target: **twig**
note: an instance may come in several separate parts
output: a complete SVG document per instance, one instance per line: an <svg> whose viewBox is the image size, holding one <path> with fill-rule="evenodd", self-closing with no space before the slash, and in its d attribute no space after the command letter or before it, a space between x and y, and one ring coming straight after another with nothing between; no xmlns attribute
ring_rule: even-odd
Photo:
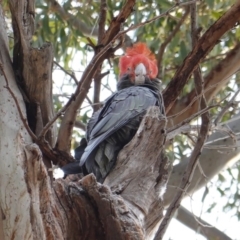
<svg viewBox="0 0 240 240"><path fill-rule="evenodd" d="M183 134L191 131L195 131L199 130L200 127L197 125L185 125L194 119L195 118L201 115L207 111L214 107L218 106L220 105L212 105L207 108L196 113L187 119L183 120L182 122L167 130L167 138L166 136L167 141L174 138L175 136L180 134L183 133ZM240 116L221 123L214 127L214 126L211 127L211 131L220 131L225 132L229 135L227 136L221 137L214 140L205 142L204 146L208 145L215 142L222 140L227 139L230 137L234 139L235 141L236 136L240 135L240 133L234 133L230 130L222 127L224 125L226 125L231 122L234 121L238 120L240 117Z"/></svg>
<svg viewBox="0 0 240 240"><path fill-rule="evenodd" d="M215 105L207 106L206 108L201 110L198 112L194 114L188 118L184 120L180 123L171 128L168 129L168 133L172 133L171 132L176 130L187 123L188 123L195 118L200 116L204 114L210 110L211 109L220 105L217 104Z"/></svg>
<svg viewBox="0 0 240 240"><path fill-rule="evenodd" d="M161 45L158 52L157 57L159 73L159 78L161 78L162 72L162 63L163 55L167 45L169 44L172 39L176 34L179 30L181 26L187 17L189 13L189 7L187 7L185 12L183 16L181 18L177 24L174 29L167 38Z"/></svg>
<svg viewBox="0 0 240 240"><path fill-rule="evenodd" d="M173 16L173 15L169 13L168 16L170 18L178 22L182 19L177 18L179 17Z"/></svg>
<svg viewBox="0 0 240 240"><path fill-rule="evenodd" d="M168 119L177 117L178 116L182 114L188 110L195 102L201 98L201 95L195 95L193 99L191 101L184 109L177 113L173 115L168 116ZM203 93L205 94L210 90L214 88L216 88L217 85L221 84L221 81L217 83L212 85L205 89L204 89ZM227 98L229 95L229 94L224 98L223 99L222 98L220 102L224 101L226 97ZM187 96L184 97L187 98L189 97L189 93ZM221 80L224 81L224 79Z"/></svg>
<svg viewBox="0 0 240 240"><path fill-rule="evenodd" d="M187 136L187 138L191 140L191 144L194 145L196 144L196 138L197 136L196 135L191 133L192 134L189 133L185 133L187 134L183 134Z"/></svg>
<svg viewBox="0 0 240 240"><path fill-rule="evenodd" d="M103 104L103 102L99 102L99 103L87 105L83 107L82 107L78 110L81 110L87 108L91 106L93 108L94 105Z"/></svg>
<svg viewBox="0 0 240 240"><path fill-rule="evenodd" d="M76 85L78 84L78 81L73 71L72 73L69 72L65 69L58 63L55 61L54 62L55 66L56 65L63 71L68 75L74 80Z"/></svg>
<svg viewBox="0 0 240 240"><path fill-rule="evenodd" d="M216 139L209 141L206 142L204 146L209 145L211 144L219 141L228 139L230 136L232 139L232 135L230 133L229 136L220 137ZM240 135L240 133L234 133L234 138L235 138Z"/></svg>
<svg viewBox="0 0 240 240"><path fill-rule="evenodd" d="M70 106L71 102L75 100L75 96L73 95L72 95L66 105L63 106L62 109L59 110L57 114L55 114L55 115L44 127L38 136L38 140L39 139L45 140L44 139L47 132L56 120L62 115L63 115L68 108Z"/></svg>
<svg viewBox="0 0 240 240"><path fill-rule="evenodd" d="M171 131L171 129L168 130L167 134L166 141L168 141L172 139L176 136L182 133L182 134L192 131L197 131L199 130L199 126L197 125L184 125L176 129Z"/></svg>
<svg viewBox="0 0 240 240"><path fill-rule="evenodd" d="M93 104L90 98L86 95L86 98L88 102L90 105L91 106L92 106L93 109L93 107L92 104L93 106Z"/></svg>
<svg viewBox="0 0 240 240"><path fill-rule="evenodd" d="M233 106L235 98L236 98L240 91L240 89L237 90L237 91L233 96L228 103L220 112L214 121L215 126L217 126L217 125L221 120L222 118L230 107Z"/></svg>
<svg viewBox="0 0 240 240"><path fill-rule="evenodd" d="M218 126L220 126L228 124L239 119L240 119L240 116L236 116L238 117L234 117L229 120L218 124Z"/></svg>
<svg viewBox="0 0 240 240"><path fill-rule="evenodd" d="M233 149L240 148L240 145L234 145L230 146L224 145L206 145L208 146L204 146L204 148L209 149L215 150L228 149Z"/></svg>
<svg viewBox="0 0 240 240"><path fill-rule="evenodd" d="M114 91L108 86L106 85L108 84L103 84L102 82L102 86L112 93L113 95Z"/></svg>
<svg viewBox="0 0 240 240"><path fill-rule="evenodd" d="M231 139L232 138L235 142L236 140L236 135L232 130L232 128L231 130L227 124L226 126L220 127L222 126L217 126L213 129L215 130L227 133Z"/></svg>
<svg viewBox="0 0 240 240"><path fill-rule="evenodd" d="M204 178L205 179L209 179L204 172L204 171L200 163L200 160L199 162L198 160L197 165L201 174Z"/></svg>
<svg viewBox="0 0 240 240"><path fill-rule="evenodd" d="M99 21L98 39L98 44L101 44L103 37L105 33L105 27L106 19L107 9L107 5L106 0L101 0L100 8Z"/></svg>
<svg viewBox="0 0 240 240"><path fill-rule="evenodd" d="M202 62L205 62L215 60L222 60L224 56L225 58L227 54L227 52L226 52L224 53L223 53L213 56L205 58Z"/></svg>
<svg viewBox="0 0 240 240"><path fill-rule="evenodd" d="M168 16L170 12L174 11L177 7L184 7L190 5L199 1L201 0L194 0L192 1L177 3L170 8L166 11L161 14L160 15L153 18L144 22L134 25L131 26L127 29L119 33L121 35L122 35L130 31L146 25L155 21L165 16Z"/></svg>
<svg viewBox="0 0 240 240"><path fill-rule="evenodd" d="M191 212L182 206L180 206L176 215L176 219L178 220L190 228L194 231L200 231L202 235L206 237L206 239L210 239L227 240L231 240L231 238L229 237L221 231L216 228L212 226L208 223L204 221L198 217L194 216ZM197 223L196 221L197 219Z"/></svg>
<svg viewBox="0 0 240 240"><path fill-rule="evenodd" d="M76 119L75 123L75 127L79 128L85 131L86 131L86 125L80 121L77 121Z"/></svg>
<svg viewBox="0 0 240 240"><path fill-rule="evenodd" d="M188 193L185 189L183 189L178 186L174 185L169 185L168 183L167 187L173 188L183 192L183 193L191 199L192 199L192 194Z"/></svg>

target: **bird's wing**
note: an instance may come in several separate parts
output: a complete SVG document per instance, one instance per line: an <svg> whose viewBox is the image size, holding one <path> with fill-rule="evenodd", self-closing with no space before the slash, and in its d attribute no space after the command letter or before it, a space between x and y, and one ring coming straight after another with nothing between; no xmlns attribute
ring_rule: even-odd
<svg viewBox="0 0 240 240"><path fill-rule="evenodd" d="M85 162L94 149L103 141L123 126L133 119L147 110L151 106L159 105L159 101L158 94L154 93L154 91L144 87L138 87L130 87L117 92L113 96L108 99L98 115L97 120L96 119L89 134L89 140L88 145L84 152L80 161L80 166L82 166Z"/></svg>

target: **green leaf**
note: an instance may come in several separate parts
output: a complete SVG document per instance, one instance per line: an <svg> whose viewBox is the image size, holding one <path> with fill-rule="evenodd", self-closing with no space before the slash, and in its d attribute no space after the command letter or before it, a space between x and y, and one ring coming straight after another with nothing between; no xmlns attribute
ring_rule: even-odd
<svg viewBox="0 0 240 240"><path fill-rule="evenodd" d="M219 181L223 182L227 180L225 178L222 174L218 174L218 177Z"/></svg>
<svg viewBox="0 0 240 240"><path fill-rule="evenodd" d="M214 0L206 0L206 2L211 9L214 7Z"/></svg>
<svg viewBox="0 0 240 240"><path fill-rule="evenodd" d="M183 60L185 60L183 59L187 56L188 52L186 45L184 41L181 41L180 46L180 59Z"/></svg>
<svg viewBox="0 0 240 240"><path fill-rule="evenodd" d="M212 13L211 13L214 19L214 20L218 20L223 14L223 12L221 11L212 11Z"/></svg>
<svg viewBox="0 0 240 240"><path fill-rule="evenodd" d="M218 204L215 203L211 204L209 208L208 207L207 212L211 213L209 212L213 211L211 210Z"/></svg>

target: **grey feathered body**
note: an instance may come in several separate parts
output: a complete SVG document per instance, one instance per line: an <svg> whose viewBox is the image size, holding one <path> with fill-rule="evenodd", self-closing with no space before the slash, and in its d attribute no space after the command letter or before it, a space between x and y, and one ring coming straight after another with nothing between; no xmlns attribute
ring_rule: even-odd
<svg viewBox="0 0 240 240"><path fill-rule="evenodd" d="M160 84L158 79L150 80L146 78L145 84L136 86L131 83L128 75L124 75L118 84L118 91L108 98L100 110L94 113L88 124L86 137L87 143L85 140L75 151L75 158L79 161L80 159L80 168L74 162L63 167L66 174L76 173L82 171L86 175L93 172L99 182L103 182L107 175L115 165L119 151L131 140L137 131L141 121L147 109L151 106L159 106L161 113L165 115L163 102L160 90Z"/></svg>

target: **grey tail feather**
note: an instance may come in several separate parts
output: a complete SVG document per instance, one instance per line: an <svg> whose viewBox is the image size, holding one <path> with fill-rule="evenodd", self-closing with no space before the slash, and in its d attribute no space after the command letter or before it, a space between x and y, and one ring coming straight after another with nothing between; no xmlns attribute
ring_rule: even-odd
<svg viewBox="0 0 240 240"><path fill-rule="evenodd" d="M75 150L75 158L77 161L67 164L61 168L64 173L64 178L65 178L70 174L75 174L82 173L82 169L79 165L79 162L84 151L87 145L87 140L84 138L82 138L80 142L80 144Z"/></svg>

